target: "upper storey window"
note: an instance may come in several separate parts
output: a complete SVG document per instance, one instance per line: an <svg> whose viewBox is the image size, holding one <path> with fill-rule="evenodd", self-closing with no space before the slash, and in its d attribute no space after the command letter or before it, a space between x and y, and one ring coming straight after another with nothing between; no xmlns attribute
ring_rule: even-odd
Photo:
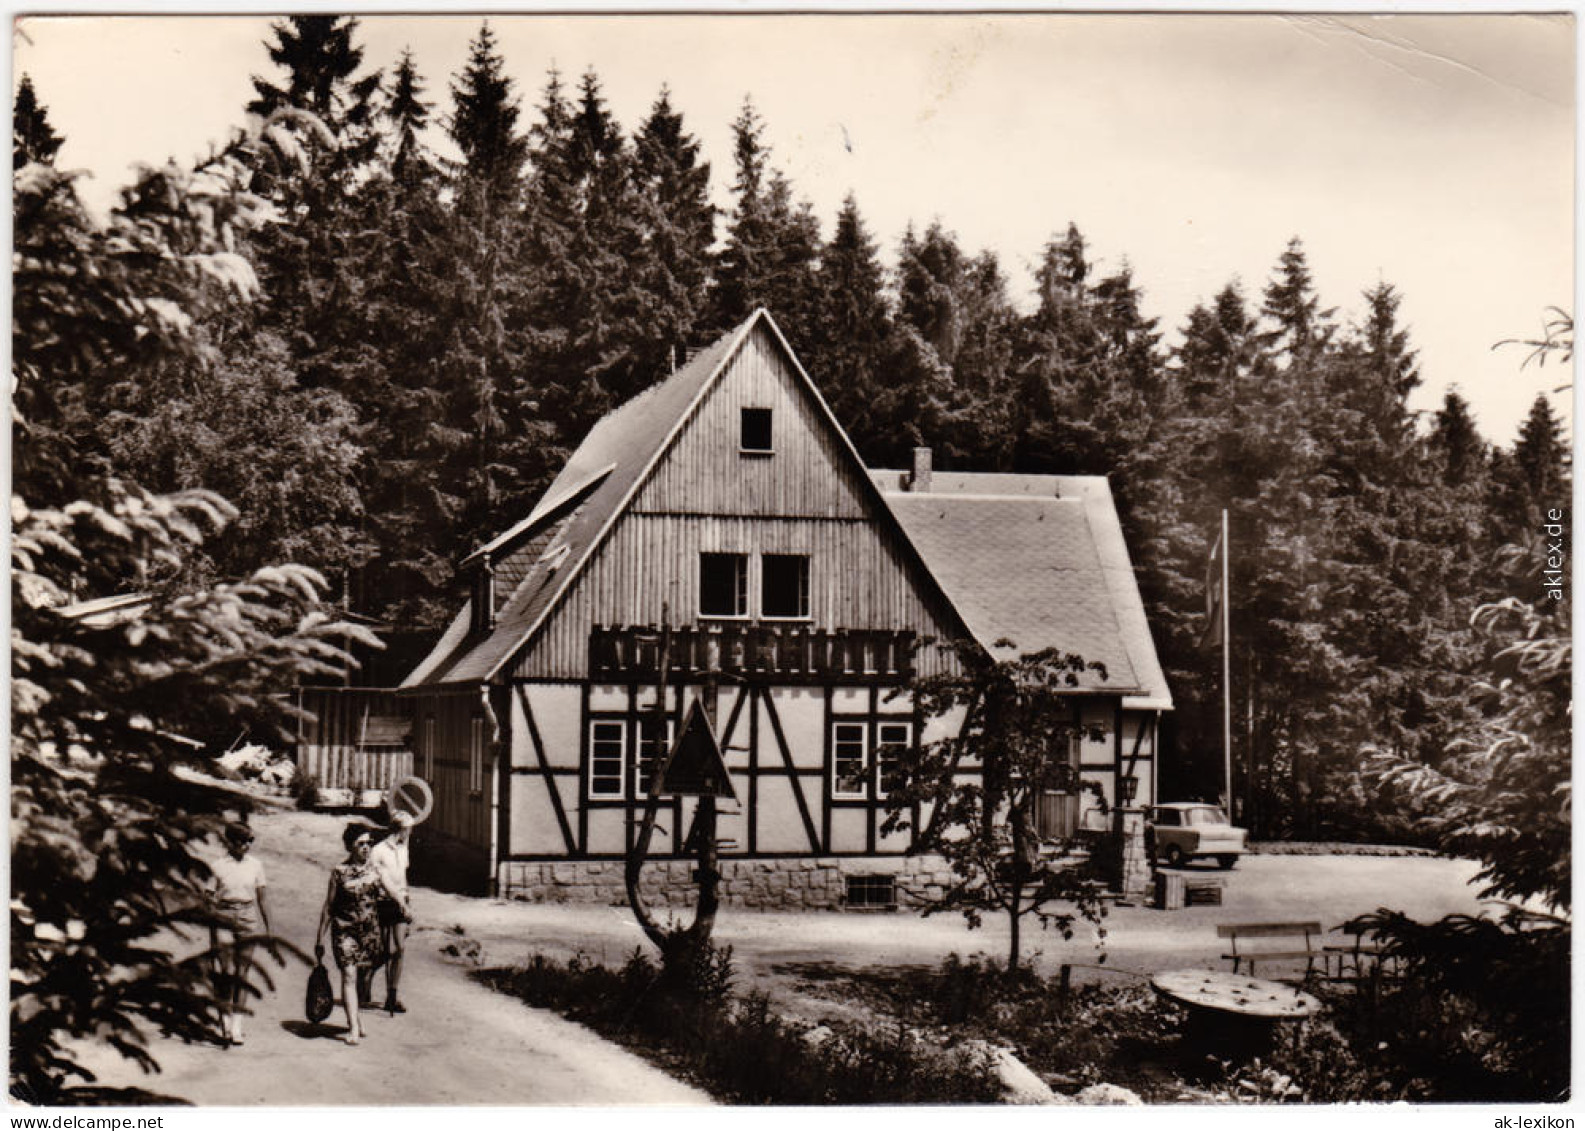
<svg viewBox="0 0 1585 1131"><path fill-rule="evenodd" d="M762 559L762 581L761 596L762 614L765 618L780 619L807 619L810 615L809 557L805 555L765 554Z"/></svg>
<svg viewBox="0 0 1585 1131"><path fill-rule="evenodd" d="M699 611L702 616L739 618L748 616L748 555L736 553L701 553L699 560Z"/></svg>
<svg viewBox="0 0 1585 1131"><path fill-rule="evenodd" d="M768 408L742 408L741 413L740 444L741 453L747 455L768 455L774 452L773 442L772 410Z"/></svg>

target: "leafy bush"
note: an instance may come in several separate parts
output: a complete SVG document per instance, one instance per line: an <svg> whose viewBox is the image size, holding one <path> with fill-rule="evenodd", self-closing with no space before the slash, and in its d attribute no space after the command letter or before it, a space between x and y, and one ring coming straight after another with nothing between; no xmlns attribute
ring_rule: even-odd
<svg viewBox="0 0 1585 1131"><path fill-rule="evenodd" d="M1333 1013L1356 1048L1368 1047L1380 1073L1399 1083L1408 1097L1467 1102L1527 1101L1546 1102L1565 1099L1569 1091L1570 971L1571 927L1563 920L1536 921L1517 911L1501 920L1455 914L1425 925L1396 912L1381 910L1348 925L1377 938L1403 975L1384 985L1379 995L1355 994L1334 1002Z"/></svg>
<svg viewBox="0 0 1585 1131"><path fill-rule="evenodd" d="M290 782L291 795L298 810L309 810L318 806L320 799L320 784L318 776L310 771L304 771L299 767Z"/></svg>

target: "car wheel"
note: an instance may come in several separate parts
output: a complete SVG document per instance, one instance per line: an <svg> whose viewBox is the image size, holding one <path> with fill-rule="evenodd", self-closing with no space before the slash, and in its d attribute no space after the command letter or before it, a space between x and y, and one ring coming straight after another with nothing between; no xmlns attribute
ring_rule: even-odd
<svg viewBox="0 0 1585 1131"><path fill-rule="evenodd" d="M1165 852L1165 861L1168 866L1174 868L1178 868L1182 866L1185 860L1185 853L1179 845L1173 844L1168 846Z"/></svg>
<svg viewBox="0 0 1585 1131"><path fill-rule="evenodd" d="M1216 858L1221 869L1226 870L1230 870L1235 867L1238 860L1237 855L1221 855Z"/></svg>

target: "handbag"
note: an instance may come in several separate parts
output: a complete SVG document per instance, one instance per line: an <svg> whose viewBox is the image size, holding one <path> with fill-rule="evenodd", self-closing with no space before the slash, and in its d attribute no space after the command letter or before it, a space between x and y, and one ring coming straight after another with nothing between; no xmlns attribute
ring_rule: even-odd
<svg viewBox="0 0 1585 1131"><path fill-rule="evenodd" d="M307 984L304 1009L308 1021L316 1024L325 1020L334 1009L334 995L329 974L323 963L324 947L316 944L315 951L316 964L309 976Z"/></svg>

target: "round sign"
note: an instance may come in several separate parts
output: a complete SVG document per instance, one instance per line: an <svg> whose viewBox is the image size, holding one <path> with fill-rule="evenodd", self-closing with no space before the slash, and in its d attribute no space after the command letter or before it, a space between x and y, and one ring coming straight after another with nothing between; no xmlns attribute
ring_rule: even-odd
<svg viewBox="0 0 1585 1131"><path fill-rule="evenodd" d="M399 782L390 791L386 799L387 810L393 815L398 811L407 813L411 818L414 825L421 823L430 815L433 807L433 794L429 785L423 780L417 777L406 777Z"/></svg>

